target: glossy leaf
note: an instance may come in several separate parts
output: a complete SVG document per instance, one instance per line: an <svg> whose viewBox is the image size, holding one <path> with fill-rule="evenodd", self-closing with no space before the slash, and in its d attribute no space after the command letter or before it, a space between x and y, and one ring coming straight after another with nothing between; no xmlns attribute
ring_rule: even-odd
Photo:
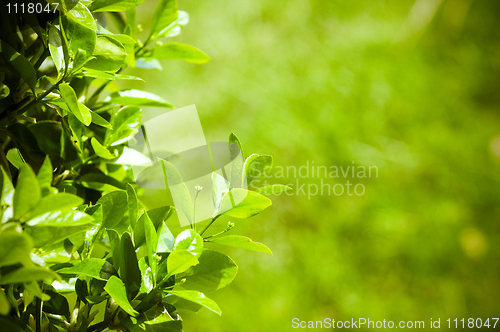
<svg viewBox="0 0 500 332"><path fill-rule="evenodd" d="M65 239L73 235L85 231L93 226L92 222L93 218L87 214L79 211L70 210L68 211L59 211L46 213L27 222L26 232L34 239L34 245L36 248L56 243Z"/></svg>
<svg viewBox="0 0 500 332"><path fill-rule="evenodd" d="M271 251L268 247L261 243L252 241L250 238L244 236L234 235L227 235L229 236L214 237L209 239L208 241L214 243L222 244L223 245L241 248L253 251L262 252L267 253L272 255Z"/></svg>
<svg viewBox="0 0 500 332"><path fill-rule="evenodd" d="M103 267L107 262L105 260L98 258L87 258L74 264L72 267L62 268L64 269L57 270L58 273L83 275L91 277L102 280L106 280L101 277L101 271Z"/></svg>
<svg viewBox="0 0 500 332"><path fill-rule="evenodd" d="M30 262L29 256L33 246L33 242L31 238L25 234L14 230L7 231L5 230L0 233L0 267L4 266L13 265L13 264Z"/></svg>
<svg viewBox="0 0 500 332"><path fill-rule="evenodd" d="M94 58L87 62L84 67L90 69L100 71L111 72L115 72L122 67L123 64L127 55L126 50L122 43L121 43L110 35L97 35L96 45L93 54L92 54Z"/></svg>
<svg viewBox="0 0 500 332"><path fill-rule="evenodd" d="M14 197L14 218L18 219L20 217L27 213L37 205L41 198L41 192L38 181L35 174L32 170L27 164L21 167L19 176Z"/></svg>
<svg viewBox="0 0 500 332"><path fill-rule="evenodd" d="M94 136L91 140L91 144L93 149L94 149L95 154L100 157L106 159L114 159L115 157L110 153L108 149L100 144Z"/></svg>
<svg viewBox="0 0 500 332"><path fill-rule="evenodd" d="M156 232L155 228L152 222L147 213L146 212L144 220L144 227L146 243L148 257L149 265L151 268L152 274L154 279L156 275L158 262L157 261L156 253L156 249L158 245L158 236Z"/></svg>
<svg viewBox="0 0 500 332"><path fill-rule="evenodd" d="M198 259L192 254L186 250L176 250L169 255L167 259L167 265L168 273L166 279L171 276L177 274L184 272L199 263Z"/></svg>
<svg viewBox="0 0 500 332"><path fill-rule="evenodd" d="M124 11L129 9L134 8L146 0L96 0L92 2L89 8L92 12L117 12Z"/></svg>
<svg viewBox="0 0 500 332"><path fill-rule="evenodd" d="M131 184L127 184L126 188L128 199L127 203L130 222L130 225L134 230L136 225L138 217L138 208L139 210L137 195L135 191L135 190Z"/></svg>
<svg viewBox="0 0 500 332"><path fill-rule="evenodd" d="M185 184L182 179L181 175L173 165L167 161L161 160L165 181L167 186L167 183L176 204L185 215L190 224L194 224L194 207L193 203L192 198Z"/></svg>
<svg viewBox="0 0 500 332"><path fill-rule="evenodd" d="M115 276L111 276L107 282L104 288L106 291L121 308L131 316L137 316L138 312L134 310L129 301L127 297L127 292L124 284L119 278Z"/></svg>
<svg viewBox="0 0 500 332"><path fill-rule="evenodd" d="M96 124L96 125L110 129L112 129L112 127L110 123L99 115L98 113L92 111L91 114L92 119L92 123Z"/></svg>
<svg viewBox="0 0 500 332"><path fill-rule="evenodd" d="M110 192L104 195L98 200L97 204L101 204L103 211L103 226L106 228L111 228L117 224L121 219L127 210L127 192L120 190Z"/></svg>
<svg viewBox="0 0 500 332"><path fill-rule="evenodd" d="M177 8L178 10L177 0L160 0L155 10L151 26L150 36L149 40L154 40L157 36L162 34L164 30L168 29L171 23L172 23L177 19L178 15Z"/></svg>
<svg viewBox="0 0 500 332"><path fill-rule="evenodd" d="M224 198L217 214L222 214L231 217L246 219L251 217L261 212L272 204L271 200L260 194L252 191L237 188L230 191Z"/></svg>
<svg viewBox="0 0 500 332"><path fill-rule="evenodd" d="M82 54L79 56L85 55L85 59L89 57L93 54L96 44L97 38L95 21L93 28L88 27L79 23L74 20L70 19L63 19L64 25L64 31L66 34L68 45L68 51L70 56L75 59L74 68L75 66L79 67L81 65L75 60L79 51ZM82 53L83 50L86 53Z"/></svg>
<svg viewBox="0 0 500 332"><path fill-rule="evenodd" d="M68 58L65 52L64 40L61 34L60 28L56 25L52 25L49 30L48 38L49 50L51 56L58 73L58 78L60 78L64 75L67 64L67 60Z"/></svg>
<svg viewBox="0 0 500 332"><path fill-rule="evenodd" d="M187 279L183 285L184 288L197 290L203 292L213 291L224 287L229 284L233 280L237 273L238 268L234 261L226 255L217 251L209 250L205 250L199 259L199 264L193 267L178 277Z"/></svg>
<svg viewBox="0 0 500 332"><path fill-rule="evenodd" d="M43 194L44 188L50 187L52 182L53 174L53 170L51 162L49 157L47 156L44 161L37 175L37 178Z"/></svg>
<svg viewBox="0 0 500 332"><path fill-rule="evenodd" d="M130 237L129 233L126 232L122 235L121 240L121 255L122 255L120 263L120 276L123 282L128 293L134 294L139 291L141 284L141 273L139 268L134 246Z"/></svg>
<svg viewBox="0 0 500 332"><path fill-rule="evenodd" d="M203 306L212 311L220 315L221 315L221 311L216 302L207 297L201 292L190 290L172 290L168 292L173 295L177 296L181 298L198 304Z"/></svg>
<svg viewBox="0 0 500 332"><path fill-rule="evenodd" d="M145 81L141 78L136 76L128 75L124 75L105 72L101 71L91 70L87 70L81 74L83 75L81 76L96 78L100 78L110 80L134 80Z"/></svg>
<svg viewBox="0 0 500 332"><path fill-rule="evenodd" d="M87 7L81 2L75 2L72 4L72 8L65 13L65 16L76 22L81 25L91 30L96 31L97 27L96 23L92 15Z"/></svg>
<svg viewBox="0 0 500 332"><path fill-rule="evenodd" d="M155 47L153 53L153 57L157 59L180 60L196 64L202 64L207 62L211 60L209 56L200 50L193 46L187 44L176 42L170 42Z"/></svg>
<svg viewBox="0 0 500 332"><path fill-rule="evenodd" d="M81 204L85 201L81 198L75 195L67 193L58 193L49 195L42 198L36 207L29 212L29 219L49 212L58 211L69 208L75 207Z"/></svg>
<svg viewBox="0 0 500 332"><path fill-rule="evenodd" d="M144 106L164 107L168 108L172 108L174 107L162 98L152 93L133 89L128 90L118 91L113 93L105 99L105 102L129 105Z"/></svg>
<svg viewBox="0 0 500 332"><path fill-rule="evenodd" d="M247 183L249 187L254 186L267 174L268 174L272 166L273 161L271 156L263 155L251 155L245 162L245 170L247 179Z"/></svg>
<svg viewBox="0 0 500 332"><path fill-rule="evenodd" d="M78 120L86 126L90 125L92 118L89 109L82 104L78 102L76 94L72 87L66 83L60 83L59 88L61 95L67 103L69 111L75 115Z"/></svg>
<svg viewBox="0 0 500 332"><path fill-rule="evenodd" d="M123 143L127 141L137 133L137 128L139 127L142 116L140 108L135 106L127 106L118 110L114 115L111 120L112 130L108 130L106 134L107 136L105 143L106 146L115 146Z"/></svg>
<svg viewBox="0 0 500 332"><path fill-rule="evenodd" d="M22 166L26 164L22 157L22 156L17 148L13 148L8 151L6 155L7 160L15 167L18 169L22 167Z"/></svg>
<svg viewBox="0 0 500 332"><path fill-rule="evenodd" d="M185 250L191 253L198 258L201 256L203 249L203 239L195 230L191 229L187 229L182 232L178 234L173 245L173 250Z"/></svg>
<svg viewBox="0 0 500 332"><path fill-rule="evenodd" d="M161 207L149 210L141 215L138 220L136 226L134 230L134 241L137 248L145 244L145 220L146 218L145 214L147 213L155 228L155 230L158 230L165 220L173 213L174 209L168 205Z"/></svg>

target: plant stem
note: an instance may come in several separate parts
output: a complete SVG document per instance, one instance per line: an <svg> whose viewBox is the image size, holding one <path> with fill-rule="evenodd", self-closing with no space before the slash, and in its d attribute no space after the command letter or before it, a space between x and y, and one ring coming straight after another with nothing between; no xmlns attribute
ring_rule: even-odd
<svg viewBox="0 0 500 332"><path fill-rule="evenodd" d="M63 81L61 80L57 82L56 83L46 90L40 95L34 99L29 103L18 110L18 113L21 114L23 113L32 106L37 104L39 102L49 94L55 89L59 86L58 85Z"/></svg>
<svg viewBox="0 0 500 332"><path fill-rule="evenodd" d="M210 242L210 240L209 239L223 234L231 230L234 226L234 224L230 224L232 225L229 225L226 229L221 232L214 234L210 236L208 236L202 239L206 242Z"/></svg>
<svg viewBox="0 0 500 332"><path fill-rule="evenodd" d="M212 220L203 228L199 234L200 234L200 236L204 234L207 230L221 215L217 215L216 217L212 218Z"/></svg>
<svg viewBox="0 0 500 332"><path fill-rule="evenodd" d="M41 328L42 320L41 322L42 306L42 301L40 298L36 298L35 320L36 330L35 332L41 332Z"/></svg>

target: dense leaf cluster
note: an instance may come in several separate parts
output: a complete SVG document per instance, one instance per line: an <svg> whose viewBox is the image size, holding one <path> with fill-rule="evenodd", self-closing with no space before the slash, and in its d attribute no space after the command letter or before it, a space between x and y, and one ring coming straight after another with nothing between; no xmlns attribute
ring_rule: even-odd
<svg viewBox="0 0 500 332"><path fill-rule="evenodd" d="M105 329L127 331L181 331L183 326L177 309L198 310L203 307L220 314L218 305L203 294L224 287L233 280L238 267L227 255L204 247L209 242L257 251L271 253L267 247L242 236L222 234L232 229L232 223L221 233L202 237L209 227L222 215L238 218L249 218L271 205L271 201L262 195L287 189L283 186L247 191L231 184L219 187L214 180L214 215L198 233L193 225L174 237L165 222L176 210L168 205L148 210L141 202L128 161L140 154L126 145L137 133L142 119L141 106L172 107L166 100L151 93L132 89L124 90L110 83L116 80L141 80L137 77L119 74L126 67L161 68L158 59L180 60L200 64L210 59L206 54L192 46L176 42L158 43L159 38L177 36L188 21L188 14L177 9L177 0L159 0L146 41L139 41L135 8L142 0L91 0L51 2L54 12L8 14L6 7L1 6L0 113L0 196L1 200L0 251L0 323L3 331L101 331ZM251 181L264 174L264 169L272 164L272 157L253 154L231 170L232 179L239 181L245 176ZM194 205L190 198L181 203L184 214L194 213ZM245 197L239 205L227 207L228 201L238 196ZM241 148L239 140L232 133L228 141ZM176 176L169 163L162 162L163 168ZM70 305L71 294L76 294L76 303Z"/></svg>

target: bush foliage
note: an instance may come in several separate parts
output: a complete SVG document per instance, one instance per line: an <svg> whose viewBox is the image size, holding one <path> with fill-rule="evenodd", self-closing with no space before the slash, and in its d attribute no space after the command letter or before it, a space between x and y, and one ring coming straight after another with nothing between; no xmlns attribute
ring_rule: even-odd
<svg viewBox="0 0 500 332"><path fill-rule="evenodd" d="M210 58L196 47L176 42L159 43L160 39L176 36L188 21L188 14L179 10L176 0L160 0L153 17L151 28L144 42L138 39L140 27L136 24L136 7L142 0L40 2L43 12L13 12L13 7L1 6L0 113L0 190L2 204L0 232L0 322L3 331L101 331L105 329L127 331L182 331L182 321L177 309L198 310L204 307L218 314L222 310L203 293L221 289L234 279L238 268L234 261L225 254L205 247L213 243L270 253L266 246L239 235L222 235L233 227L231 222L222 233L202 236L221 214L215 213L199 232L193 225L174 236L164 222L175 213L175 207L167 206L147 210L141 202L131 169L120 161L130 150L126 143L136 135L141 122L141 106L173 108L163 97L134 89L120 90L114 81L141 79L120 73L125 67L160 68L159 59L181 60L196 64L206 63ZM272 204L264 195L272 192L269 187L246 193L245 201L222 214L247 219ZM252 179L262 175L270 163L259 163L256 154L249 156L237 172ZM231 134L229 141L241 147L236 135ZM286 190L285 186L275 186L272 190ZM222 198L228 192L215 193Z"/></svg>

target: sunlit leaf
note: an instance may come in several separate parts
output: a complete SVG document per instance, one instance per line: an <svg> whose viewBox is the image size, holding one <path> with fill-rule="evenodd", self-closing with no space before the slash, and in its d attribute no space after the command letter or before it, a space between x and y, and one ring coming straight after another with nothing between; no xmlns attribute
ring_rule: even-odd
<svg viewBox="0 0 500 332"><path fill-rule="evenodd" d="M127 292L124 284L119 278L115 276L111 276L107 282L104 288L106 291L123 310L132 316L137 316L138 312L134 310L129 301L127 296Z"/></svg>
<svg viewBox="0 0 500 332"><path fill-rule="evenodd" d="M175 42L170 42L155 47L153 53L153 57L157 59L180 60L196 64L202 64L208 62L211 58L206 54L200 50L193 46L187 44Z"/></svg>

